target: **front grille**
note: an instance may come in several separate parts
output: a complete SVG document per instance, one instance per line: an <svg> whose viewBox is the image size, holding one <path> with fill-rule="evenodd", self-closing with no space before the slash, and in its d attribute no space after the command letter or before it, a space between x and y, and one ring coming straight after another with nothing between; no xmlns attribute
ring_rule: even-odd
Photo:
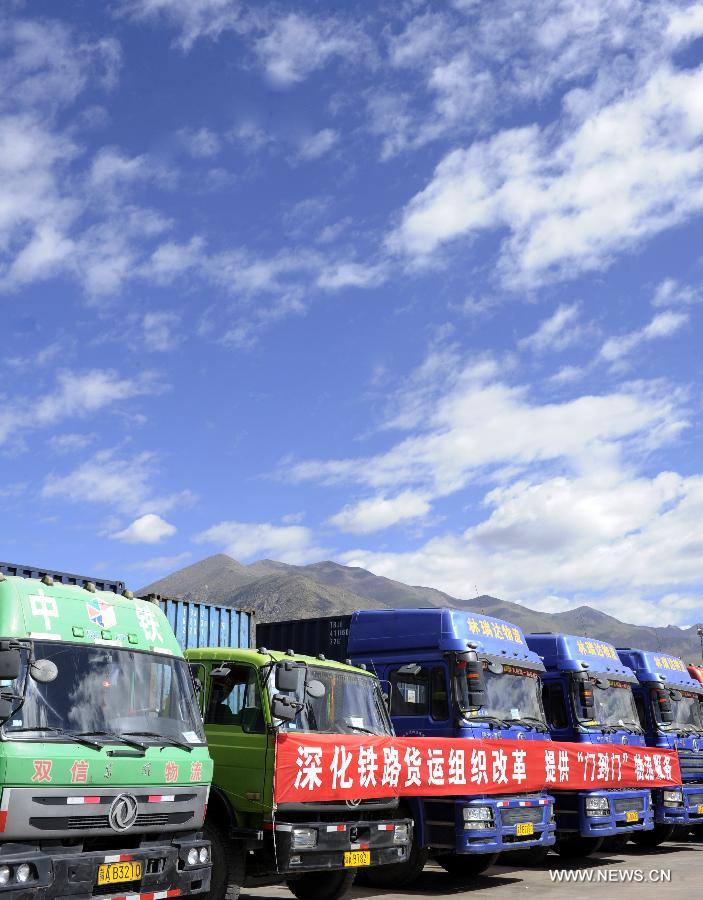
<svg viewBox="0 0 703 900"><path fill-rule="evenodd" d="M621 798L617 797L614 801L615 812L620 813L630 811L644 811L645 805L644 797L630 798Z"/></svg>
<svg viewBox="0 0 703 900"><path fill-rule="evenodd" d="M703 778L703 752L690 750L679 750L678 752L680 769L683 777L693 781L694 778Z"/></svg>
<svg viewBox="0 0 703 900"><path fill-rule="evenodd" d="M700 793L696 794L692 794L688 796L688 801L689 805L699 805L703 804L703 794Z"/></svg>
<svg viewBox="0 0 703 900"><path fill-rule="evenodd" d="M92 816L73 816L65 818L30 818L30 824L35 828L46 831L65 830L86 830L110 829L108 815L94 815ZM170 825L181 825L193 817L191 812L167 813L161 812L150 814L140 814L131 828L137 830L141 827L162 827Z"/></svg>
<svg viewBox="0 0 703 900"><path fill-rule="evenodd" d="M536 823L540 823L543 818L543 806L527 807L504 808L500 809L500 814L502 825L514 825L527 822Z"/></svg>

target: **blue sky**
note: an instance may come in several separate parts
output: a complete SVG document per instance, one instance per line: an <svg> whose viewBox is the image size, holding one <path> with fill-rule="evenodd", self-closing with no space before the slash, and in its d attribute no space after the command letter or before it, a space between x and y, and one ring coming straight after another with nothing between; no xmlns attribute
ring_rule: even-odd
<svg viewBox="0 0 703 900"><path fill-rule="evenodd" d="M0 526L5 559L123 578L136 587L216 551L246 562L266 556L296 563L329 558L464 597L484 592L554 612L586 602L629 621L685 624L701 618L703 502L700 345L703 182L703 3L622 1L514 0L353 4L246 4L230 0L114 0L102 3L5 2L0 23L0 275L4 348L0 361Z"/></svg>

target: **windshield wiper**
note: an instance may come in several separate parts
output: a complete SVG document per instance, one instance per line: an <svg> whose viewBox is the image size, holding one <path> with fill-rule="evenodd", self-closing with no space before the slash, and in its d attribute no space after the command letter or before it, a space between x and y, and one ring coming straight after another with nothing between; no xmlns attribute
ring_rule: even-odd
<svg viewBox="0 0 703 900"><path fill-rule="evenodd" d="M100 750L104 748L104 744L102 744L97 741L92 741L85 737L81 734L53 726L24 726L26 727L13 728L6 730L6 734L10 736L14 733L20 732L37 731L37 732L48 731L58 735L69 737L77 743L81 744L90 748Z"/></svg>
<svg viewBox="0 0 703 900"><path fill-rule="evenodd" d="M142 736L154 738L164 742L169 745L183 749L190 753L192 751L192 747L185 743L171 737L160 734L160 733L148 731L130 731L123 734L126 736Z"/></svg>
<svg viewBox="0 0 703 900"><path fill-rule="evenodd" d="M497 717L486 714L468 715L464 712L463 716L466 722L479 721L487 721L493 728L495 724L499 727L504 728L508 727L507 723L503 720Z"/></svg>
<svg viewBox="0 0 703 900"><path fill-rule="evenodd" d="M370 730L362 726L354 725L344 722L335 724L343 724L347 728L367 734L375 736L378 736L377 733Z"/></svg>
<svg viewBox="0 0 703 900"><path fill-rule="evenodd" d="M80 735L88 737L94 736L97 737L105 737L115 741L120 742L128 746L145 752L147 748L147 745L130 739L109 731L99 730L91 731L81 732Z"/></svg>
<svg viewBox="0 0 703 900"><path fill-rule="evenodd" d="M535 730L546 733L548 730L546 723L536 717L526 716L527 717L513 718L507 720L509 724L516 723Z"/></svg>

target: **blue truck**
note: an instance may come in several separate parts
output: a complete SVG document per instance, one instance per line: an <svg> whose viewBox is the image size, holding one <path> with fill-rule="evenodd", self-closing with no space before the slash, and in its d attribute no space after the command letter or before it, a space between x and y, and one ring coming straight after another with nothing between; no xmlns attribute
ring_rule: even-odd
<svg viewBox="0 0 703 900"><path fill-rule="evenodd" d="M653 793L655 829L647 836L640 835L640 843L654 846L670 838L677 826L701 830L703 826L703 717L700 700L703 690L703 685L689 674L686 664L681 659L666 654L635 649L619 648L618 653L622 662L635 672L637 679L633 694L648 746L677 750L682 780L681 786L674 789L656 789Z"/></svg>
<svg viewBox="0 0 703 900"><path fill-rule="evenodd" d="M527 633L527 646L542 659L546 670L541 674L543 707L553 740L596 745L610 744L644 746L645 740L634 699L633 686L638 684L635 675L620 659L614 646L606 642L574 635L546 633ZM603 790L556 792L555 812L558 844L573 857L586 856L598 849L605 838L634 839L652 832L654 823L651 796L649 789ZM612 840L608 843L615 850L618 845Z"/></svg>
<svg viewBox="0 0 703 900"><path fill-rule="evenodd" d="M387 692L394 729L399 736L429 736L474 739L519 739L544 741L550 739L542 708L539 676L545 669L538 655L529 649L520 628L499 619L448 608L360 610L349 616L257 624L257 645L323 656L367 667L377 674ZM408 798L402 802L414 822L412 850L408 861L370 871L364 877L375 886L408 886L419 876L429 856L449 872L465 876L479 874L495 861L497 853L513 851L542 858L555 842L554 798L545 792L500 796L466 796L431 798Z"/></svg>

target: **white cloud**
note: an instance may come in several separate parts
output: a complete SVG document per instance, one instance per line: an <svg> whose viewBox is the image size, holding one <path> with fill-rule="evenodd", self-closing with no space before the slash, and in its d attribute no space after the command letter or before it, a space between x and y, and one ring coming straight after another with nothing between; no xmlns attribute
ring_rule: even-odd
<svg viewBox="0 0 703 900"><path fill-rule="evenodd" d="M168 573L180 567L191 559L192 554L186 551L179 554L168 556L159 556L128 564L127 568L131 570L136 570L146 572Z"/></svg>
<svg viewBox="0 0 703 900"><path fill-rule="evenodd" d="M642 328L622 336L610 338L603 343L600 352L600 357L609 362L614 363L618 361L642 344L655 340L672 336L688 323L689 317L687 313L678 311L668 310L656 314L650 322Z"/></svg>
<svg viewBox="0 0 703 900"><path fill-rule="evenodd" d="M338 57L353 59L365 52L366 42L356 26L332 19L316 19L295 13L291 13L276 19L272 29L263 37L256 41L256 51L269 81L279 87L287 87L302 81L312 72L326 65L331 58Z"/></svg>
<svg viewBox="0 0 703 900"><path fill-rule="evenodd" d="M345 506L342 510L329 519L330 523L342 531L357 534L367 534L384 529L396 524L423 518L430 511L430 504L422 497L410 491L405 491L392 498L381 496L366 499L354 505Z"/></svg>
<svg viewBox="0 0 703 900"><path fill-rule="evenodd" d="M501 131L489 139L447 154L437 167L429 184L408 203L388 245L417 263L425 263L450 242L507 227L511 235L503 243L501 270L509 284L535 283L607 266L615 252L634 246L659 231L681 223L703 210L703 70L676 72L662 66L640 88L590 114L570 132L532 126Z"/></svg>
<svg viewBox="0 0 703 900"><path fill-rule="evenodd" d="M317 279L318 286L324 289L335 290L350 287L373 287L382 284L386 277L386 267L379 264L366 264L351 262L344 262L328 266L323 269Z"/></svg>
<svg viewBox="0 0 703 900"><path fill-rule="evenodd" d="M164 352L172 350L180 344L180 337L175 331L180 322L180 318L177 314L169 312L151 312L144 315L142 322L144 341L148 349L159 352Z"/></svg>
<svg viewBox="0 0 703 900"><path fill-rule="evenodd" d="M328 153L339 141L339 136L338 132L330 128L325 128L309 136L301 142L298 153L300 159L307 161L316 160Z"/></svg>
<svg viewBox="0 0 703 900"><path fill-rule="evenodd" d="M656 307L679 306L684 306L700 302L701 298L701 294L699 290L687 285L683 285L675 279L671 278L667 278L657 285L652 301L652 305Z"/></svg>
<svg viewBox="0 0 703 900"><path fill-rule="evenodd" d="M177 529L158 515L151 513L147 513L134 520L131 524L124 529L111 535L111 538L132 544L156 544L175 534Z"/></svg>
<svg viewBox="0 0 703 900"><path fill-rule="evenodd" d="M178 137L185 150L193 157L197 159L207 159L212 158L220 153L221 143L219 136L210 129L204 127L196 130L192 129L183 129L179 131Z"/></svg>
<svg viewBox="0 0 703 900"><path fill-rule="evenodd" d="M673 11L666 30L669 37L678 44L690 41L703 35L703 4L698 3L688 6L684 9Z"/></svg>
<svg viewBox="0 0 703 900"><path fill-rule="evenodd" d="M195 42L201 38L217 39L225 32L231 30L242 34L249 29L248 19L242 4L237 0L117 0L115 7L116 11L137 21L164 19L170 25L178 29L180 33L178 44L184 51L190 50Z"/></svg>
<svg viewBox="0 0 703 900"><path fill-rule="evenodd" d="M135 378L122 377L112 370L90 370L86 372L63 371L57 374L57 386L53 391L34 398L18 398L5 403L0 411L0 444L25 431L46 427L70 418L82 418L92 415L117 403L137 397L162 392L163 388L149 372Z"/></svg>
<svg viewBox="0 0 703 900"><path fill-rule="evenodd" d="M317 560L325 554L324 550L314 545L312 532L309 528L298 525L287 525L281 526L268 523L252 523L232 521L224 521L196 535L194 539L198 543L212 543L222 547L223 552L239 560L247 560L264 556L291 563L303 563Z"/></svg>
<svg viewBox="0 0 703 900"><path fill-rule="evenodd" d="M65 475L50 474L44 481L41 493L45 499L64 499L77 503L93 503L107 505L127 515L165 514L175 508L191 505L195 498L188 490L166 495L155 495L150 483L157 474L157 456L149 452L142 452L128 458L120 458L114 450L103 450Z"/></svg>
<svg viewBox="0 0 703 900"><path fill-rule="evenodd" d="M524 349L529 349L536 353L541 353L547 351L561 351L579 340L583 332L582 328L576 324L579 316L579 304L560 304L554 313L547 319L543 321L534 333L519 341L519 346Z"/></svg>

